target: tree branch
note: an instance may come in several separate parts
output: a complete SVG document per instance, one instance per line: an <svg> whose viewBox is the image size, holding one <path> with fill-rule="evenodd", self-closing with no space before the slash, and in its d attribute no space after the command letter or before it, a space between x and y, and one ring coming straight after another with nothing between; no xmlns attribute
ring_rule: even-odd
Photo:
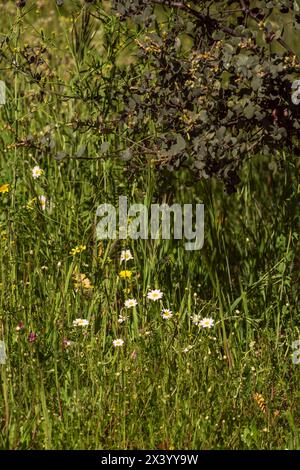
<svg viewBox="0 0 300 470"><path fill-rule="evenodd" d="M213 25L217 29L222 31L225 33L235 37L239 37L243 35L237 33L229 27L224 26L217 20L209 16L205 15L181 1L163 0L150 0L150 2L159 5L166 6L172 8L176 8L185 11L189 13L198 19L204 24L209 24ZM253 19L259 24L260 20L256 16L249 7L249 4L247 0L240 0L242 11ZM295 53L281 37L275 39L277 42L292 55L296 55ZM265 33L269 33L265 26L263 29Z"/></svg>
<svg viewBox="0 0 300 470"><path fill-rule="evenodd" d="M247 3L245 0L240 0L241 5L243 10L245 14L250 16L253 20L254 19L259 25L260 21L253 12L252 12ZM296 55L295 53L281 37L277 38L276 37L276 41L285 49L292 55ZM264 32L268 34L270 33L264 25L263 30Z"/></svg>
<svg viewBox="0 0 300 470"><path fill-rule="evenodd" d="M172 8L176 8L185 11L189 13L198 19L203 23L206 24L210 23L212 25L217 29L222 31L232 36L239 37L240 35L230 28L222 25L215 19L214 19L209 16L203 14L193 8L182 2L165 0L150 0L150 2L156 4Z"/></svg>

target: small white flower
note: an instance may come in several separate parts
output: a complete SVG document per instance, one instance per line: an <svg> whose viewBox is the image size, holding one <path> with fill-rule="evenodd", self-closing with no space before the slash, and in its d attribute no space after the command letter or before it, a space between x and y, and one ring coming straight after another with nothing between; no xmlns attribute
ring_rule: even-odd
<svg viewBox="0 0 300 470"><path fill-rule="evenodd" d="M36 166L32 168L32 175L34 179L36 179L40 177L44 172L45 171L38 166Z"/></svg>
<svg viewBox="0 0 300 470"><path fill-rule="evenodd" d="M124 343L124 340L120 338L119 339L113 340L113 346L116 347L122 347Z"/></svg>
<svg viewBox="0 0 300 470"><path fill-rule="evenodd" d="M123 250L121 253L121 262L124 261L128 261L132 259L133 259L133 257L130 250Z"/></svg>
<svg viewBox="0 0 300 470"><path fill-rule="evenodd" d="M200 324L201 320L201 316L196 314L192 316L191 319L193 324L197 326Z"/></svg>
<svg viewBox="0 0 300 470"><path fill-rule="evenodd" d="M214 320L211 318L203 318L200 322L200 326L203 328L212 328L214 325Z"/></svg>
<svg viewBox="0 0 300 470"><path fill-rule="evenodd" d="M127 308L131 308L136 306L138 302L137 303L136 299L132 298L134 299L127 299L125 302L125 307Z"/></svg>
<svg viewBox="0 0 300 470"><path fill-rule="evenodd" d="M169 309L163 309L161 313L162 318L166 320L172 318L173 314L171 310Z"/></svg>
<svg viewBox="0 0 300 470"><path fill-rule="evenodd" d="M42 208L42 210L45 210L46 209L46 205L47 199L44 195L42 195L38 197L40 204Z"/></svg>
<svg viewBox="0 0 300 470"><path fill-rule="evenodd" d="M151 290L147 295L147 298L151 300L156 301L162 298L163 297L163 293L160 290L156 289L155 290Z"/></svg>
<svg viewBox="0 0 300 470"><path fill-rule="evenodd" d="M188 353L192 348L192 346L188 346L181 351L184 353Z"/></svg>
<svg viewBox="0 0 300 470"><path fill-rule="evenodd" d="M128 319L128 316L124 316L120 315L118 319L118 323L122 324L124 322Z"/></svg>
<svg viewBox="0 0 300 470"><path fill-rule="evenodd" d="M88 320L84 319L82 319L78 318L73 321L73 326L88 326L89 322Z"/></svg>

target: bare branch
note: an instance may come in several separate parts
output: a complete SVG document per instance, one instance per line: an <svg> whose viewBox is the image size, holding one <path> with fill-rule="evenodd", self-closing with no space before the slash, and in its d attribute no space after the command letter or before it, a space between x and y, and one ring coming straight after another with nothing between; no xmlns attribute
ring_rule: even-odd
<svg viewBox="0 0 300 470"><path fill-rule="evenodd" d="M230 28L222 25L215 19L201 13L193 8L182 2L163 0L150 0L150 2L156 4L173 8L176 8L185 11L189 13L198 19L203 23L213 25L215 29L220 30L232 36L239 37L240 35Z"/></svg>

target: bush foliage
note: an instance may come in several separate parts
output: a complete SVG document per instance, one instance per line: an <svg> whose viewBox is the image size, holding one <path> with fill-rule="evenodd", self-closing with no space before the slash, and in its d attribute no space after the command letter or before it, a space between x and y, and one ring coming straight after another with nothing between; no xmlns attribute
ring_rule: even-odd
<svg viewBox="0 0 300 470"><path fill-rule="evenodd" d="M18 66L30 80L38 84L42 94L61 94L64 100L72 99L86 104L90 118L74 117L73 127L77 131L89 132L102 155L109 151L121 157L130 172L136 172L141 165L154 165L160 173L161 181L170 179L170 172L187 167L193 180L215 176L224 182L228 193L234 192L239 180L239 171L243 163L257 153L272 155L280 147L297 153L300 149L297 139L300 121L297 77L300 71L300 63L290 43L300 27L300 9L297 1L200 1L194 2L159 0L115 0L111 2L103 1L78 2L77 11L73 12L73 29L72 44L78 75L68 84L53 80L43 58L46 48L26 46L21 52L21 61ZM93 44L93 37L99 30L102 34L103 48L101 52ZM56 1L57 7L62 13L67 5L62 1ZM17 2L23 12L27 2ZM65 157L65 153L58 152L56 156L59 160ZM99 132L108 139L99 138Z"/></svg>
<svg viewBox="0 0 300 470"><path fill-rule="evenodd" d="M299 8L297 2L268 1L254 2L241 1L199 2L173 2L161 0L127 1L114 1L114 7L122 22L126 21L129 28L135 27L138 59L127 76L121 94L124 104L121 121L131 140L140 138L151 151L156 153L156 161L160 168L164 167L173 170L186 165L198 177L205 178L215 175L224 181L228 192L232 192L239 181L238 170L247 158L256 153L273 154L279 147L286 146L295 151L297 144L296 136L299 129L299 106L291 101L293 77L300 71L300 64L294 52L282 38L284 32L283 17L287 15L295 30L299 29ZM154 132L149 132L148 122L155 122ZM184 39L190 38L189 46L184 48ZM276 41L281 46L277 51L272 46ZM161 21L161 10L158 6L163 8L165 16Z"/></svg>

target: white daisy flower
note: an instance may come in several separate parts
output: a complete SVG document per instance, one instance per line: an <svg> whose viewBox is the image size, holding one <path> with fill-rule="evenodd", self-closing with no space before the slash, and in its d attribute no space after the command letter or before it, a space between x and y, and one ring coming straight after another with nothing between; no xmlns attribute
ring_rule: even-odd
<svg viewBox="0 0 300 470"><path fill-rule="evenodd" d="M192 346L188 345L190 346L188 346L181 351L184 353L188 353L192 348Z"/></svg>
<svg viewBox="0 0 300 470"><path fill-rule="evenodd" d="M163 309L161 313L162 318L166 320L172 318L173 314L171 310L169 309Z"/></svg>
<svg viewBox="0 0 300 470"><path fill-rule="evenodd" d="M34 179L36 179L40 177L44 172L45 171L38 166L34 166L32 169L32 175Z"/></svg>
<svg viewBox="0 0 300 470"><path fill-rule="evenodd" d="M116 347L122 347L124 344L124 340L120 338L118 339L113 340L113 346Z"/></svg>
<svg viewBox="0 0 300 470"><path fill-rule="evenodd" d="M200 326L203 328L212 328L214 325L214 320L211 318L203 318L200 322Z"/></svg>
<svg viewBox="0 0 300 470"><path fill-rule="evenodd" d="M147 298L151 300L156 301L162 298L163 297L163 293L158 289L148 291Z"/></svg>
<svg viewBox="0 0 300 470"><path fill-rule="evenodd" d="M73 321L73 326L88 326L89 322L88 320L79 318Z"/></svg>
<svg viewBox="0 0 300 470"><path fill-rule="evenodd" d="M121 253L121 259L120 257L121 262L124 261L128 261L133 259L133 257L130 250L122 250Z"/></svg>
<svg viewBox="0 0 300 470"><path fill-rule="evenodd" d="M46 209L46 205L47 199L44 195L42 195L38 197L40 203L43 211L44 210Z"/></svg>
<svg viewBox="0 0 300 470"><path fill-rule="evenodd" d="M128 308L132 308L134 307L139 303L135 300L137 299L132 298L134 299L127 299L125 302L125 307Z"/></svg>

